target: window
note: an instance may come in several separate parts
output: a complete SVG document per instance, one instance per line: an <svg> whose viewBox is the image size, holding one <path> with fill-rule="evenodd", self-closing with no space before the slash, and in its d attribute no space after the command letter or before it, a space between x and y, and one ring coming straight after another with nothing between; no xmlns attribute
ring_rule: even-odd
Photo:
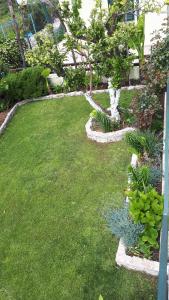
<svg viewBox="0 0 169 300"><path fill-rule="evenodd" d="M106 0L108 1L108 5L111 5L113 2L113 0Z"/></svg>
<svg viewBox="0 0 169 300"><path fill-rule="evenodd" d="M125 16L125 21L128 21L126 22L130 21L134 21L135 17L135 13L134 12L132 13L131 11L129 14L128 12ZM133 4L137 3L138 5L139 1L140 0L131 0L132 2L132 6L134 11L134 7L135 5ZM106 0L108 1L108 5L111 5L113 2L113 0Z"/></svg>

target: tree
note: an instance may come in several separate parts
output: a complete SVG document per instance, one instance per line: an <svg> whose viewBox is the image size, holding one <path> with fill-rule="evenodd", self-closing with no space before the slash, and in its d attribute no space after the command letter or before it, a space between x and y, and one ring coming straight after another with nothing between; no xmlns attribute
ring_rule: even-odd
<svg viewBox="0 0 169 300"><path fill-rule="evenodd" d="M91 14L91 21L88 28L80 16L81 2L80 0L74 0L71 7L68 1L64 1L62 8L63 16L67 21L71 34L67 34L67 40L66 45L69 50L72 49L83 57L89 69L90 77L90 97L92 93L92 75L94 69L101 76L105 76L109 78L109 88L111 117L116 120L119 120L119 114L117 108L120 95L120 87L125 74L129 71L131 64L133 58L128 56L127 46L128 48L127 38L118 26L119 21L118 18L119 11L123 6L116 0L110 11L104 11L100 0L96 0L96 4ZM100 110L100 108L91 98L87 97L88 100L95 109Z"/></svg>
<svg viewBox="0 0 169 300"><path fill-rule="evenodd" d="M13 0L7 0L9 10L11 17L13 20L14 27L16 36L16 38L18 46L22 60L23 65L24 69L26 65L25 61L24 52L22 45L21 39L20 36L20 32L18 24L16 18L13 5Z"/></svg>
<svg viewBox="0 0 169 300"><path fill-rule="evenodd" d="M62 10L61 6L59 2L59 0L40 0L40 2L47 4L52 10L53 16L57 19L59 19L61 25L65 32L67 33L69 32L70 34L69 29L68 24L67 24L65 19L64 19ZM71 49L72 57L74 62L75 68L77 68L76 55L75 57L74 49ZM32 1L34 0L29 0L29 3L35 4L37 1L38 0Z"/></svg>

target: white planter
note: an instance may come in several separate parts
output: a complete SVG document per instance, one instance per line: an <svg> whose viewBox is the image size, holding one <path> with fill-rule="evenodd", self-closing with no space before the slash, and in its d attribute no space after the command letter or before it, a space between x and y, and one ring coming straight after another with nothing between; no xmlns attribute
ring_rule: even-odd
<svg viewBox="0 0 169 300"><path fill-rule="evenodd" d="M86 124L85 126L87 135L88 138L92 140L100 143L104 143L117 142L122 140L127 132L131 132L135 130L135 128L129 127L119 130L113 132L105 133L99 132L92 130L93 118L90 118Z"/></svg>
<svg viewBox="0 0 169 300"><path fill-rule="evenodd" d="M48 77L49 80L52 85L57 86L62 86L64 81L63 77L58 77L56 73L52 74L51 73Z"/></svg>
<svg viewBox="0 0 169 300"><path fill-rule="evenodd" d="M122 266L130 270L138 271L143 272L149 275L156 276L158 276L159 270L159 262L147 259L134 256L130 256L126 254L126 248L121 238L119 244L118 249L116 255L116 263L120 266Z"/></svg>

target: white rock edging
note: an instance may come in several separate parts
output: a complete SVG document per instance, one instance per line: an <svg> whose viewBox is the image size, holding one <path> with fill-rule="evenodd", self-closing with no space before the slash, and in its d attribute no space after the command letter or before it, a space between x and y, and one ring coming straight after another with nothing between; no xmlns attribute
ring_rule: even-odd
<svg viewBox="0 0 169 300"><path fill-rule="evenodd" d="M92 119L90 116L90 118L86 124L85 126L87 135L88 138L92 140L100 143L104 143L117 142L122 140L127 132L130 132L135 130L134 128L130 127L129 127L119 130L112 132L107 133L99 132L92 130L93 117Z"/></svg>
<svg viewBox="0 0 169 300"><path fill-rule="evenodd" d="M18 107L19 107L28 103L39 101L50 100L61 99L59 98L78 96L82 96L85 94L81 91L74 91L76 92L65 93L55 94L49 95L42 97L31 99L21 101L15 104L13 108L10 110L1 126L0 127L0 135L1 135L14 115ZM123 87L122 90L142 89L145 87L142 85L137 85L139 86L135 86ZM94 89L93 94L107 93L109 91L106 89L102 90L95 90Z"/></svg>
<svg viewBox="0 0 169 300"><path fill-rule="evenodd" d="M78 92L71 92L66 94L62 93L58 94L54 94L42 97L31 99L21 101L16 103L12 109L10 110L1 126L0 127L0 135L2 134L10 121L13 117L18 107L22 106L29 103L40 101L51 100L55 100L66 97L81 96L85 95L84 94L84 93L80 91Z"/></svg>
<svg viewBox="0 0 169 300"><path fill-rule="evenodd" d="M158 276L159 270L159 262L146 259L134 256L130 256L126 254L126 249L122 240L121 238L120 240L117 253L116 254L116 263L120 266L122 266L130 270L138 271L143 272L149 275L156 276Z"/></svg>
<svg viewBox="0 0 169 300"><path fill-rule="evenodd" d="M116 255L115 262L116 260L117 265L122 266L130 270L132 270L146 273L146 274L154 276L158 276L159 272L159 262L135 256L130 256L126 254L126 248L123 242L122 237L119 242L118 249ZM133 154L132 157L131 161L131 165L132 167L136 167L137 165L138 159L137 155ZM128 198L127 196L126 200L127 204L129 202ZM130 182L130 178L128 178L128 182ZM168 269L168 275L169 273L169 267Z"/></svg>

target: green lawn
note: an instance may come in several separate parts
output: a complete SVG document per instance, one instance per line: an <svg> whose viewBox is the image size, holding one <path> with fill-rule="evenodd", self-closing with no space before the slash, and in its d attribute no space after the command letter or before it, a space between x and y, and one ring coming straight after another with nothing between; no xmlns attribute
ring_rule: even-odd
<svg viewBox="0 0 169 300"><path fill-rule="evenodd" d="M116 238L107 230L103 214L109 207L121 205L124 199L123 191L127 182L127 168L130 158L125 142L105 145L98 144L87 140L84 127L91 109L82 97L68 98L57 101L45 101L26 105L20 108L0 140L0 226L1 230L0 239L0 300L98 300L101 293L105 300L127 300L142 299L151 300L156 298L156 284L154 279L138 273L131 272L115 265L115 258L118 242Z"/></svg>
<svg viewBox="0 0 169 300"><path fill-rule="evenodd" d="M134 96L136 96L138 94L138 90L132 90L128 91L126 90L122 90L121 93L119 104L119 106L125 108L123 109L129 108L129 107ZM109 95L108 93L105 93L101 94L95 94L93 98L105 108L108 108L110 105Z"/></svg>

